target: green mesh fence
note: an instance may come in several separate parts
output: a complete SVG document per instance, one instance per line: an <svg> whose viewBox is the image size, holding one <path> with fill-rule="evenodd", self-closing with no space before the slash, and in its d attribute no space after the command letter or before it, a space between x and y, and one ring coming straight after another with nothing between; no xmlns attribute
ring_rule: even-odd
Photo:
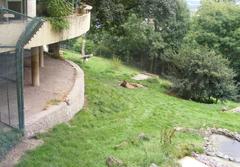
<svg viewBox="0 0 240 167"><path fill-rule="evenodd" d="M0 8L0 29L6 31L6 34L2 34L1 38L5 38L0 43L0 160L2 159L9 149L13 147L19 140L22 136L22 132L24 128L24 118L23 77L23 72L24 46L32 37L36 33L43 23L42 18L31 18L27 17L22 14L4 8Z"/></svg>

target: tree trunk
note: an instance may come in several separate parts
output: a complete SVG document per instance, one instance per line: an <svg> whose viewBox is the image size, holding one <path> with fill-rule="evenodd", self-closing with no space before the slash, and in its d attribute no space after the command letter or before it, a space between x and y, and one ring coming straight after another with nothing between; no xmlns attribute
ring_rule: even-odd
<svg viewBox="0 0 240 167"><path fill-rule="evenodd" d="M150 72L153 73L154 65L154 58L151 59L150 68Z"/></svg>
<svg viewBox="0 0 240 167"><path fill-rule="evenodd" d="M84 36L82 39L82 48L81 53L82 51L81 55L82 53L82 57L85 57L85 51L86 41Z"/></svg>
<svg viewBox="0 0 240 167"><path fill-rule="evenodd" d="M33 48L31 48L31 65L32 81L32 85L35 86L40 86L40 76L39 61L39 48L37 47Z"/></svg>

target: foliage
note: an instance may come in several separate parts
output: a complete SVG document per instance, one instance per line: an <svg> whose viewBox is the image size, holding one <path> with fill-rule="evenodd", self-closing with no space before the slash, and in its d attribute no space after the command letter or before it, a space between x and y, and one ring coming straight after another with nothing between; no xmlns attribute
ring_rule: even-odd
<svg viewBox="0 0 240 167"><path fill-rule="evenodd" d="M240 6L235 4L231 2L217 2L210 0L202 2L202 6L196 14L193 19L193 23L192 30L189 34L189 38L196 41L199 45L207 46L212 49L214 49L217 53L221 53L225 57L230 60L230 64L237 73L237 80L240 81L240 61L239 57L240 53L240 12Z"/></svg>
<svg viewBox="0 0 240 167"><path fill-rule="evenodd" d="M117 27L116 28L122 24L126 19L129 13L126 8L128 7L124 4L123 0L85 0L82 2L84 2L94 7L92 11L92 22L91 26L92 26L91 30L96 33L102 30L104 30L111 31L113 27Z"/></svg>
<svg viewBox="0 0 240 167"><path fill-rule="evenodd" d="M71 14L72 13L73 5L67 0L45 0L44 3L44 5L47 10L46 16L47 16L54 30L58 32L64 30L62 29L66 29L69 27L69 23L67 19L65 17Z"/></svg>
<svg viewBox="0 0 240 167"><path fill-rule="evenodd" d="M125 61L130 62L137 61L135 62L140 62L140 66L147 69L148 70L152 70L153 66L153 60L159 56L158 54L159 50L163 49L165 45L164 41L163 41L161 33L159 32L154 31L154 27L149 22L138 19L136 15L132 15L125 24L123 24L124 35L119 38L117 38L119 46L113 46L116 50L116 54L118 55L122 55L122 57Z"/></svg>
<svg viewBox="0 0 240 167"><path fill-rule="evenodd" d="M167 29L166 27L165 29L166 33L165 32L164 38L169 47L170 48L171 48L175 51L176 51L180 48L184 38L186 34L187 34L190 27L190 12L185 1L186 0L177 0L176 2L175 17L173 17L169 20Z"/></svg>
<svg viewBox="0 0 240 167"><path fill-rule="evenodd" d="M73 50L77 52L80 52L80 54L82 50L83 38L85 37L81 37L73 40L70 40L70 42L68 44L69 49ZM95 53L95 45L92 40L85 39L85 50L86 54L90 54Z"/></svg>
<svg viewBox="0 0 240 167"><path fill-rule="evenodd" d="M122 63L120 59L116 56L115 55L112 59L112 63L113 69L118 70L121 66Z"/></svg>
<svg viewBox="0 0 240 167"><path fill-rule="evenodd" d="M171 127L186 127L196 129L212 127L225 128L234 131L240 131L240 117L233 113L227 112L219 112L226 104L231 108L238 106L239 104L230 102L214 104L204 104L183 100L166 94L162 84L166 81L161 79L142 81L139 83L146 85L148 89L129 90L118 87L119 81L126 79L130 80L132 76L140 71L121 65L120 69L114 70L112 67L111 59L105 59L97 57L93 57L86 63L82 64L78 54L65 51L65 57L80 65L83 69L85 73L87 106L70 122L56 127L48 133L41 135L41 139L44 139L44 144L33 151L28 152L23 158L17 166L22 167L34 166L39 167L53 166L54 167L62 166L67 167L106 167L105 161L107 157L111 155L120 159L130 167L150 166L152 162L161 167L169 167L170 162L175 161L179 156L182 157L186 149L181 147L181 145L191 146L186 152L194 151L202 147L204 141L202 137L190 132L176 132L172 140L171 148L168 153L164 152L161 141L161 129L167 129ZM141 133L145 133L150 139L149 141L139 142L135 144L131 141L135 141ZM121 150L114 149L114 147L125 141L129 144Z"/></svg>
<svg viewBox="0 0 240 167"><path fill-rule="evenodd" d="M222 56L217 54L214 52L202 47L199 47L195 49L188 46L187 47L183 47L179 54L175 58L174 63L175 61L176 70L175 77L173 77L173 83L174 81L173 89L178 95L186 99L190 99L202 102L212 102L214 99L217 103L218 100L224 100L233 98L237 91L236 87L234 83L233 79L235 75L232 69L228 67L229 63L226 59L222 58Z"/></svg>
<svg viewBox="0 0 240 167"><path fill-rule="evenodd" d="M163 73L168 71L166 69L173 53L175 53L179 48L185 35L189 28L189 21L190 15L185 0L173 0L169 1L161 0L130 0L132 1L118 0L112 1L108 3L108 1L96 1L92 0L93 1L85 1L95 6L93 13L93 28L89 38L93 40L96 43L97 53L104 56L111 57L117 55L124 61L130 64L133 64L146 70L157 73Z"/></svg>

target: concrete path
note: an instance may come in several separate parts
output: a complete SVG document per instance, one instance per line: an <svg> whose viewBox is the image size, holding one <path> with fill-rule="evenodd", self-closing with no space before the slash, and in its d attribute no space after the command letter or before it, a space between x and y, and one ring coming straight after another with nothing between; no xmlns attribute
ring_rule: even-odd
<svg viewBox="0 0 240 167"><path fill-rule="evenodd" d="M179 161L179 164L183 167L209 167L204 164L198 161L193 158L189 157L186 157L182 159Z"/></svg>
<svg viewBox="0 0 240 167"><path fill-rule="evenodd" d="M30 119L33 114L38 113L45 109L50 105L54 105L54 103L58 103L64 100L65 96L68 95L69 91L71 90L75 80L75 71L73 67L68 63L62 60L55 59L45 56L45 67L40 69L40 87L35 87L31 86L31 69L30 60L28 57L25 61L25 69L24 67L25 75L24 97L25 105L25 115L27 120Z"/></svg>

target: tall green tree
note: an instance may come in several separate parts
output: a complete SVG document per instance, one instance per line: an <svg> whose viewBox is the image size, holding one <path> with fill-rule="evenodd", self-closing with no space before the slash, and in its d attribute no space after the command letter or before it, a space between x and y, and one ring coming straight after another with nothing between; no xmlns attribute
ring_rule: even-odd
<svg viewBox="0 0 240 167"><path fill-rule="evenodd" d="M225 57L230 60L230 64L233 69L238 73L236 79L240 82L240 6L236 5L232 2L218 2L211 0L206 1L202 1L202 5L200 9L196 14L193 19L193 23L192 30L188 37L192 43L194 41L203 46L207 46L212 49L214 49L217 53L221 53Z"/></svg>
<svg viewBox="0 0 240 167"><path fill-rule="evenodd" d="M235 98L236 96L237 89L233 79L235 74L231 68L229 68L229 61L213 51L205 47L188 45L187 46L183 46L179 53L174 58L175 65L176 69L174 74L172 78L173 84L173 91L178 95L186 99L190 99L195 100L200 102L211 103L214 101L217 102L220 100L224 101L225 100Z"/></svg>

